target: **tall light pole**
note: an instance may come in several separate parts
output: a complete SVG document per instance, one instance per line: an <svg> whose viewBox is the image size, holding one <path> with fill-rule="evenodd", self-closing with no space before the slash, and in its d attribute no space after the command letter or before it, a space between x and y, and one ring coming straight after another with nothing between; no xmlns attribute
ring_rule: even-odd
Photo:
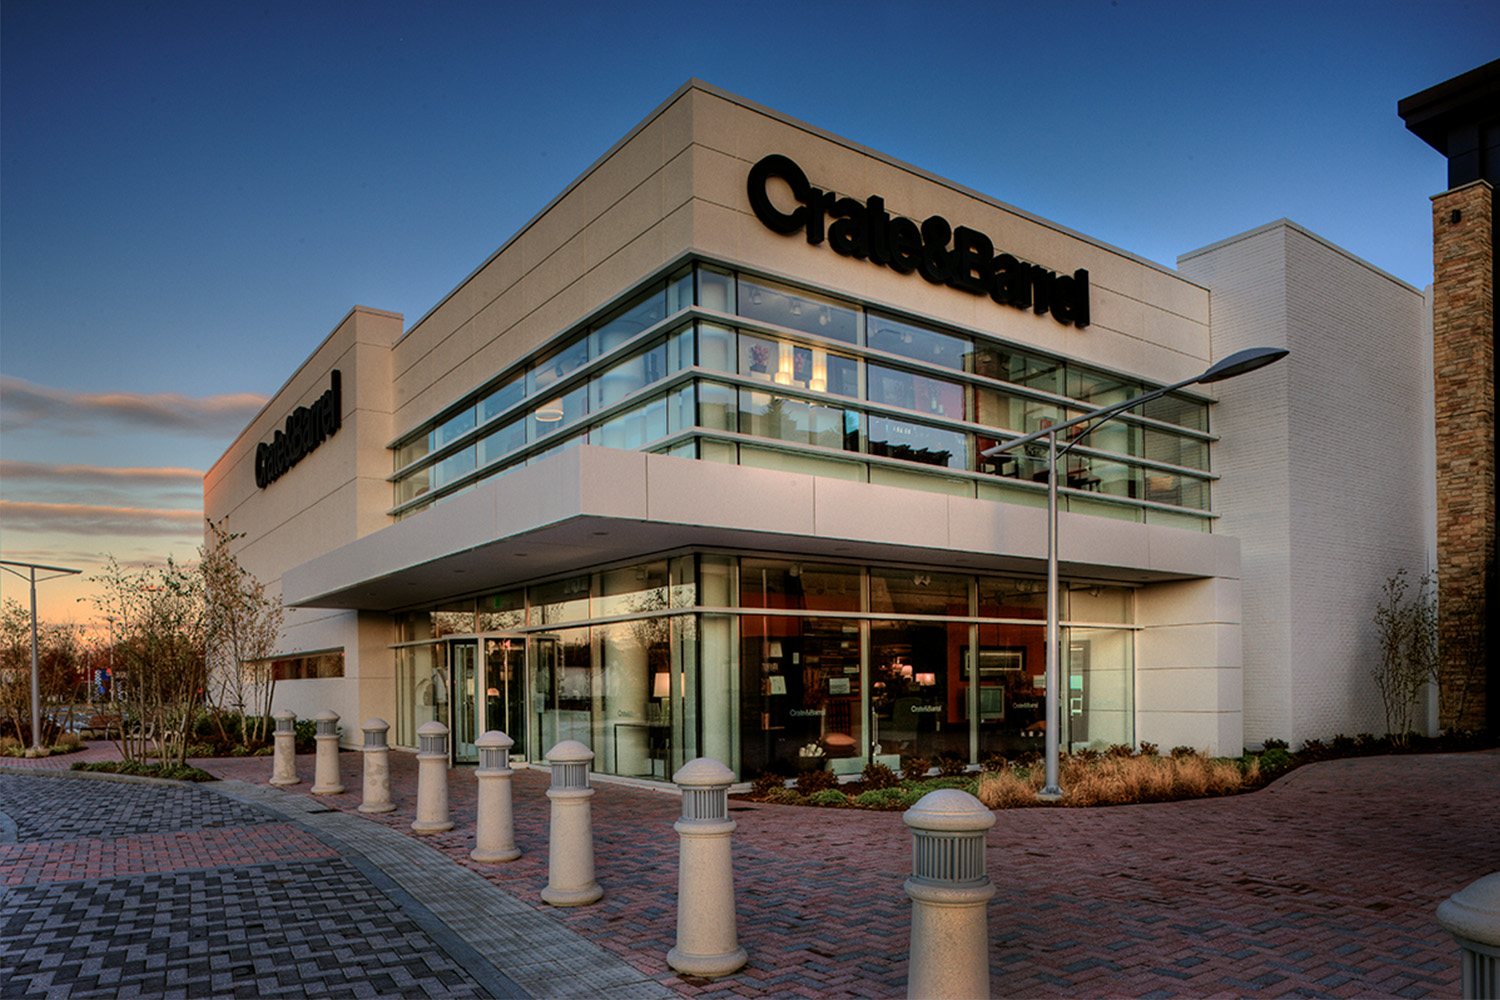
<svg viewBox="0 0 1500 1000"><path fill-rule="evenodd" d="M1059 647L1057 462L1095 428L1121 413L1173 391L1194 384L1207 384L1238 376L1276 362L1288 354L1289 350L1278 348L1249 348L1235 353L1215 364L1199 375L1135 397L1124 402L1099 408L1068 420L1010 440L982 452L984 458L1014 450L1043 439L1047 441L1048 481L1047 519L1047 588L1045 726L1045 785L1038 793L1038 800L1056 801L1062 797L1058 771L1060 730L1061 680ZM1087 425L1073 435L1060 451L1057 446L1057 433L1081 424Z"/></svg>
<svg viewBox="0 0 1500 1000"><path fill-rule="evenodd" d="M41 750L40 739L40 707L38 649L38 628L36 604L37 570L53 573L48 579L81 573L79 570L0 560L0 568L30 581L31 640L31 707L32 755L39 755ZM25 575L12 567L21 567L29 570Z"/></svg>

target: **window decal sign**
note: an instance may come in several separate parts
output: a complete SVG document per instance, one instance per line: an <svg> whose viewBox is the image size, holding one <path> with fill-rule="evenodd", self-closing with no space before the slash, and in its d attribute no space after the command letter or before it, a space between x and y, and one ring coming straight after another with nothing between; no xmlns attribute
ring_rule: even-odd
<svg viewBox="0 0 1500 1000"><path fill-rule="evenodd" d="M813 187L799 165L785 155L771 154L758 161L748 173L747 189L753 213L766 227L783 236L803 231L810 246L828 243L841 256L863 259L905 275L915 272L932 284L943 284L977 295L987 295L999 304L1051 315L1057 322L1082 328L1090 324L1088 271L1080 268L1071 275L1057 273L1004 252L997 253L989 236L964 226L953 227L943 216L934 215L921 222L888 213L882 196L872 195L864 202ZM790 187L797 207L785 213L772 202L767 189L769 180L777 177Z"/></svg>
<svg viewBox="0 0 1500 1000"><path fill-rule="evenodd" d="M256 486L263 489L279 478L340 429L342 408L340 370L333 370L329 387L310 407L297 407L285 420L284 428L276 431L272 440L258 444L255 457Z"/></svg>

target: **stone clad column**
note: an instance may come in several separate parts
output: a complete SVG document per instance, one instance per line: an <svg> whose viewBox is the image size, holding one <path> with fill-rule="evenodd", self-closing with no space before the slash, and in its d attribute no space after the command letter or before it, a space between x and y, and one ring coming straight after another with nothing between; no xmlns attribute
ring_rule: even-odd
<svg viewBox="0 0 1500 1000"><path fill-rule="evenodd" d="M295 731L296 715L288 709L275 714L273 773L269 783L273 785L293 785L300 782L296 769Z"/></svg>
<svg viewBox="0 0 1500 1000"><path fill-rule="evenodd" d="M387 739L389 724L378 718L372 718L363 724L364 740L362 750L364 783L363 796L359 811L369 813L386 813L395 809L391 796L389 766L389 750Z"/></svg>
<svg viewBox="0 0 1500 1000"><path fill-rule="evenodd" d="M345 789L341 779L339 764L338 727L339 716L331 710L326 710L315 716L317 727L316 739L315 782L311 792L316 795L334 795L343 793Z"/></svg>
<svg viewBox="0 0 1500 1000"><path fill-rule="evenodd" d="M595 793L588 783L588 767L595 754L579 741L567 740L559 743L546 754L552 769L552 783L546 794L552 803L549 837L549 882L540 895L545 902L558 906L573 906L593 903L602 897L604 890L595 882L590 800Z"/></svg>
<svg viewBox="0 0 1500 1000"><path fill-rule="evenodd" d="M476 845L470 853L471 860L482 862L507 862L519 858L522 852L515 847L511 780L513 773L508 764L508 754L515 741L501 731L488 731L480 736L476 742L480 757L480 765L476 773Z"/></svg>
<svg viewBox="0 0 1500 1000"><path fill-rule="evenodd" d="M1486 623L1496 620L1496 506L1494 189L1486 180L1475 180L1433 197L1434 252L1433 314L1437 501L1437 563L1440 645L1440 727L1481 731L1497 718L1488 686L1496 678L1494 634L1485 642Z"/></svg>
<svg viewBox="0 0 1500 1000"><path fill-rule="evenodd" d="M954 788L930 792L904 813L904 821L914 832L913 876L904 884L912 903L908 996L925 1000L956 1000L990 996L987 902L996 892L985 871L985 833L995 823L995 816L972 795Z"/></svg>
<svg viewBox="0 0 1500 1000"><path fill-rule="evenodd" d="M747 953L737 942L731 837L738 824L728 817L727 794L735 775L725 764L709 758L698 758L685 764L672 778L683 792L682 817L673 825L680 838L678 905L676 946L668 951L667 962L675 970L697 976L723 976L739 970L747 960Z"/></svg>
<svg viewBox="0 0 1500 1000"><path fill-rule="evenodd" d="M455 826L450 817L448 793L448 727L435 721L423 724L418 731L419 744L418 763L418 788L416 818L411 825L413 831L422 835L450 830Z"/></svg>

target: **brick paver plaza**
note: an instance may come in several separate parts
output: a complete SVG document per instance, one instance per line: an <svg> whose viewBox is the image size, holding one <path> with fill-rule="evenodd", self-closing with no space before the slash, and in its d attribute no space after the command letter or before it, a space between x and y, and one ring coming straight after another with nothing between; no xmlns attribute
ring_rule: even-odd
<svg viewBox="0 0 1500 1000"><path fill-rule="evenodd" d="M4 886L3 996L232 995L385 996L904 997L910 904L901 886L911 866L910 834L898 814L732 802L738 927L750 963L735 975L711 981L675 975L664 960L675 941L678 798L656 791L600 782L593 803L596 876L606 895L591 906L555 910L539 900L547 881L548 782L542 771L518 770L513 781L519 861L494 866L472 863L475 778L471 768L450 771L453 832L415 837L416 764L411 755L392 753L393 814L360 815L361 756L344 753L344 795L312 797L313 756L297 758L302 785L269 789L269 757L199 762L225 781L201 787L0 773L0 873ZM1231 798L1101 809L1003 810L988 837L989 872L998 890L989 908L991 983L996 997L1457 997L1457 947L1432 917L1440 900L1500 866L1500 751L1333 761L1301 768L1261 792ZM98 743L84 754L25 763L38 770L115 755Z"/></svg>

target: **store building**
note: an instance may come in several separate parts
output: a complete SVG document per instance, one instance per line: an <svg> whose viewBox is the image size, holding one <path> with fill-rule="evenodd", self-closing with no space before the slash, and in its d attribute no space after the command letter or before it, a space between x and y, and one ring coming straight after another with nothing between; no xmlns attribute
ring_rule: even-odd
<svg viewBox="0 0 1500 1000"><path fill-rule="evenodd" d="M1205 392L1178 391L1098 429L1071 452L1059 480L1065 747L1150 743L1232 754L1269 737L1298 741L1382 728L1369 623L1382 580L1398 568L1425 569L1433 543L1430 337L1423 294L1285 220L1186 255L1175 272L695 80L647 117L409 330L399 315L357 307L331 332L206 476L205 511L241 533L240 561L281 595L289 610L275 700L303 716L333 707L354 745L358 719L386 717L401 747L431 718L452 726L456 760L472 760L478 733L503 728L532 761L563 737L588 743L600 773L660 780L700 754L724 760L742 776L820 767L851 774L872 758L1010 755L1042 747L1046 468L1035 455L984 459L995 442L1196 374L1242 346L1289 347L1288 361Z"/></svg>

